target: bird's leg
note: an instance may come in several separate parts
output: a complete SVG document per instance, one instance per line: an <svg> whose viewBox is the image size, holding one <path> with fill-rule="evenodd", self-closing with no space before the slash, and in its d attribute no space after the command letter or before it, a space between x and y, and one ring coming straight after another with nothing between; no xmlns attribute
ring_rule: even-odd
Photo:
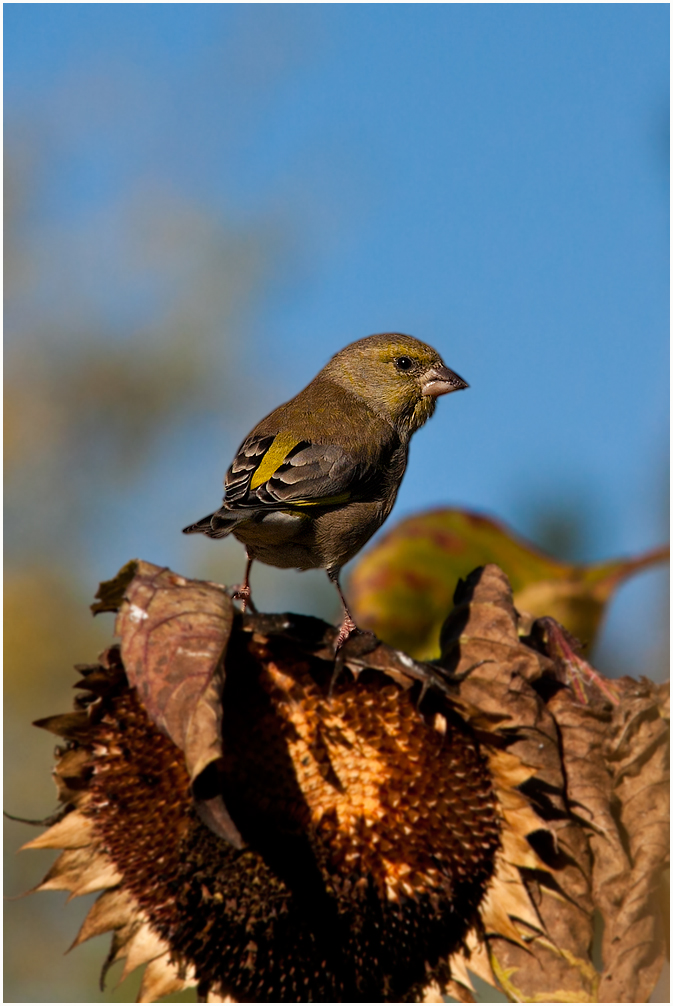
<svg viewBox="0 0 673 1006"><path fill-rule="evenodd" d="M360 632L350 612L339 582L339 574L340 570L328 571L328 577L335 585L340 597L344 611L343 621L338 634L335 644L335 653L337 654L348 638L354 633Z"/></svg>
<svg viewBox="0 0 673 1006"><path fill-rule="evenodd" d="M344 609L344 618L339 631L335 644L335 652L338 652L344 643L349 639L351 635L359 631L357 626L347 608Z"/></svg>
<svg viewBox="0 0 673 1006"><path fill-rule="evenodd" d="M249 551L246 553L247 559L245 574L243 583L234 588L232 594L232 599L242 601L242 610L244 613L248 606L254 615L257 611L251 597L251 590L249 582L251 567L254 560L254 555L253 557Z"/></svg>

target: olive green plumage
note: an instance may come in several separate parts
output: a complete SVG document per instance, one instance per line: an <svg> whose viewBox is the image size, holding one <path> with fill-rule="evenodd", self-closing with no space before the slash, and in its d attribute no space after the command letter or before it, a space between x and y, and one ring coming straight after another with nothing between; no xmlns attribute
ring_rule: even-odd
<svg viewBox="0 0 673 1006"><path fill-rule="evenodd" d="M305 389L264 418L245 439L225 477L225 498L221 509L185 529L185 533L201 532L215 539L233 533L246 547L250 566L254 558L281 568L324 568L338 587L339 569L358 552L389 515L405 470L410 436L433 414L436 396L466 387L466 383L446 366L433 348L405 334L382 334L355 341L336 354ZM248 574L238 596L249 599ZM347 608L344 629L350 621L345 637L353 627Z"/></svg>

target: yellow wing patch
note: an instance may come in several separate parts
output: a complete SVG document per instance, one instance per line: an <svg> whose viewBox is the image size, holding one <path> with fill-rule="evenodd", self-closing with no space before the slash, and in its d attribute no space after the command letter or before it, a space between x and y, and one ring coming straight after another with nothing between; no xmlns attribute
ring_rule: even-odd
<svg viewBox="0 0 673 1006"><path fill-rule="evenodd" d="M290 432L285 432L277 435L265 454L250 483L250 490L255 489L270 479L278 468L285 460L288 454L297 444L301 442L302 438Z"/></svg>
<svg viewBox="0 0 673 1006"><path fill-rule="evenodd" d="M349 491L341 494L330 497L323 497L315 499L295 500L292 501L292 507L303 506L327 506L341 504L349 501L351 497Z"/></svg>

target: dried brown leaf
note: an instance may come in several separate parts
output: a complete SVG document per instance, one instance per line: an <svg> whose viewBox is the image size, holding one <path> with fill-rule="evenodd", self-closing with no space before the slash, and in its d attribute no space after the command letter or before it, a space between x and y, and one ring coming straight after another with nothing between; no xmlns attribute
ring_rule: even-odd
<svg viewBox="0 0 673 1006"><path fill-rule="evenodd" d="M639 682L626 677L611 683L620 699L615 706L596 696L592 704L580 706L564 688L551 700L550 707L561 730L569 796L574 813L585 822L592 853L592 897L605 922L602 944L603 970L598 996L600 1002L646 1002L659 977L665 954L664 924L659 895L663 871L668 863L669 829L668 717L663 688L643 679Z"/></svg>
<svg viewBox="0 0 673 1006"><path fill-rule="evenodd" d="M131 686L137 688L140 699L151 718L183 750L191 778L199 774L209 763L221 755L221 739L218 719L222 685L222 659L232 624L233 610L231 601L222 588L185 578L149 563L139 562L133 579L128 583L116 623L116 630L120 637L122 658Z"/></svg>
<svg viewBox="0 0 673 1006"><path fill-rule="evenodd" d="M591 961L592 915L589 848L583 830L570 814L565 791L565 773L557 725L541 694L533 687L555 671L551 660L519 640L518 621L507 576L497 566L489 565L474 571L456 591L455 606L442 630L442 665L464 679L460 686L460 697L493 720L500 718L497 730L508 742L508 751L531 769L532 779L521 785L547 829L536 833L531 840L545 870L521 870L531 900L539 916L541 933L521 926L519 942L487 933L492 977L513 1001L594 1001L597 977Z"/></svg>
<svg viewBox="0 0 673 1006"><path fill-rule="evenodd" d="M97 614L105 612L117 612L122 605L127 587L134 577L138 567L138 560L129 560L111 580L101 582L95 596L97 600L90 606L93 613Z"/></svg>
<svg viewBox="0 0 673 1006"><path fill-rule="evenodd" d="M142 561L136 561L132 579L128 581L129 564L119 573L124 589L115 628L120 637L122 658L130 684L135 688L150 718L183 752L201 815L211 828L237 846L243 842L217 791L217 763L222 755L222 693L224 682L224 658L233 620L233 604L222 586L208 582L188 579L167 569ZM110 587L102 592L106 597L120 596L117 588Z"/></svg>

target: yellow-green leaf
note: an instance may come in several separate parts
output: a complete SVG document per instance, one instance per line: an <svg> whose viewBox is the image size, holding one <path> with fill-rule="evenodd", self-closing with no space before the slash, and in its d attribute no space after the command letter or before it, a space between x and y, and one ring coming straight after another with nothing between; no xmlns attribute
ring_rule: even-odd
<svg viewBox="0 0 673 1006"><path fill-rule="evenodd" d="M552 616L583 642L590 644L595 638L606 602L625 579L637 572L670 557L668 545L631 559L619 559L583 566L562 562L540 551L503 524L479 514L455 509L442 509L410 517L399 524L361 558L350 578L349 596L358 625L372 630L383 640L421 660L439 656L439 629L451 608L456 583L476 567L492 562L500 566L511 580L516 607L536 617Z"/></svg>

